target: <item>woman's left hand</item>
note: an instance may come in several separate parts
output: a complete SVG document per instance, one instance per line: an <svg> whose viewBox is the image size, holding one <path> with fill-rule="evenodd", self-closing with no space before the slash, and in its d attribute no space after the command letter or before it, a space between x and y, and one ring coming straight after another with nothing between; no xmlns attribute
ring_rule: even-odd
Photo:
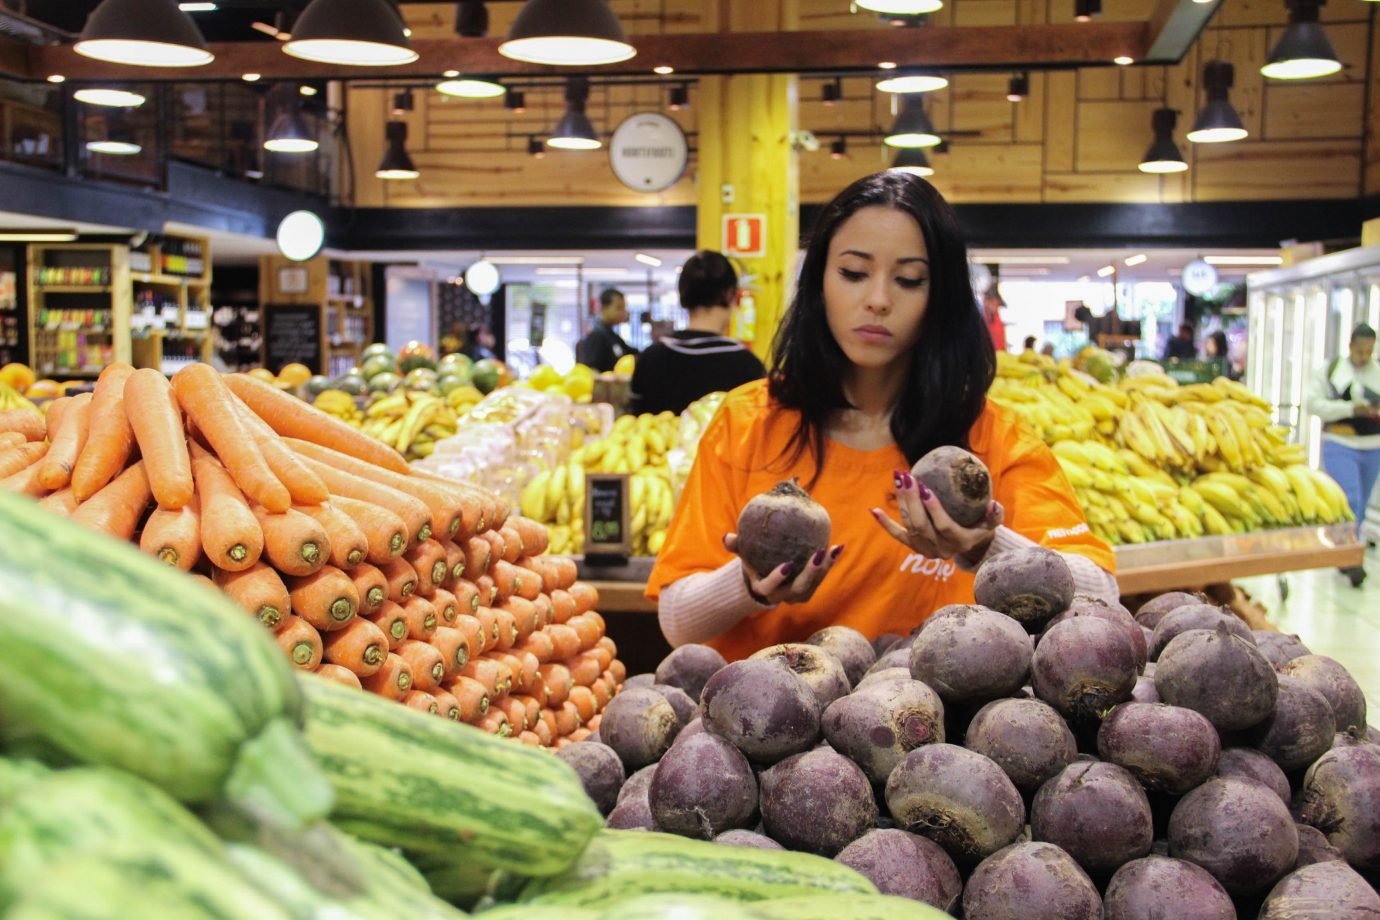
<svg viewBox="0 0 1380 920"><path fill-rule="evenodd" d="M879 508L872 508L873 516L887 533L916 553L931 558L951 559L959 556L968 564L977 564L986 553L995 535L996 528L1004 522L1004 510L999 502L991 501L985 521L973 527L964 527L954 522L930 489L913 477L908 470L895 473L895 493L901 522L897 523Z"/></svg>

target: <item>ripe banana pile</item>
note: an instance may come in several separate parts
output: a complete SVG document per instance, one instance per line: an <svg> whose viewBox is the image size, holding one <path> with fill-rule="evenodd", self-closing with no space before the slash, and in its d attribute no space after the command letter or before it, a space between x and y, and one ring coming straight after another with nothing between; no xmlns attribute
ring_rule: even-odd
<svg viewBox="0 0 1380 920"><path fill-rule="evenodd" d="M387 395L370 404L364 413L365 417L360 427L364 432L393 447L410 460L426 457L433 453L435 442L455 435L458 427L458 415L445 398L428 393L405 391Z"/></svg>
<svg viewBox="0 0 1380 920"><path fill-rule="evenodd" d="M552 470L539 472L522 490L519 503L524 516L549 525L552 554L583 552L585 537L583 516L586 472L618 472L630 474L631 529L634 555L656 555L662 547L675 503L666 453L673 444L679 420L670 412L657 415L621 416L606 437L587 442L573 451L568 462Z"/></svg>
<svg viewBox="0 0 1380 920"><path fill-rule="evenodd" d="M21 408L30 409L36 409L35 404L26 398L16 388L4 383L0 383L0 410L17 409Z"/></svg>
<svg viewBox="0 0 1380 920"><path fill-rule="evenodd" d="M342 390L328 389L317 395L313 401L314 407L354 427L358 428L362 426L365 420L365 414L358 406L353 395Z"/></svg>

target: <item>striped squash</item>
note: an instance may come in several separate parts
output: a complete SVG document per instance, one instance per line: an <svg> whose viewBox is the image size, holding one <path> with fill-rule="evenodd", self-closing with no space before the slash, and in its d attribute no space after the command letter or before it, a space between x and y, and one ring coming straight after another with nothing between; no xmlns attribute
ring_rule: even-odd
<svg viewBox="0 0 1380 920"><path fill-rule="evenodd" d="M94 533L19 496L0 493L0 648L0 723L5 731L31 735L83 763L116 767L142 777L182 801L199 804L223 800L292 829L329 813L329 787L307 758L294 722L300 715L300 698L287 662L264 629L228 599L123 542Z"/></svg>
<svg viewBox="0 0 1380 920"><path fill-rule="evenodd" d="M752 905L758 914L770 920L951 920L951 914L917 900L889 895L818 895L783 899Z"/></svg>
<svg viewBox="0 0 1380 920"><path fill-rule="evenodd" d="M298 676L307 698L306 740L334 788L336 804L332 817L337 826L370 842L530 875L554 874L570 867L603 821L598 809L586 795L575 772L548 753L498 739L478 729L400 706L393 702L305 674Z"/></svg>

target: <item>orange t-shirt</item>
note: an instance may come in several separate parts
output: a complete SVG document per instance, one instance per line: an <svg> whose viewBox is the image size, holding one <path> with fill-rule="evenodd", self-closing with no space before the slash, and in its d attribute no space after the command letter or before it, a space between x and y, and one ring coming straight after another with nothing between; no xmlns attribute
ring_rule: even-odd
<svg viewBox="0 0 1380 920"><path fill-rule="evenodd" d="M744 620L709 642L732 661L775 643L800 640L828 625L849 625L871 638L886 632L906 634L936 610L951 603L973 603L973 576L950 560L925 558L890 537L869 514L877 506L897 518L892 472L910 467L897 445L865 452L829 441L824 472L811 487L816 465L809 450L792 463L792 451L783 452L794 432L799 414L773 406L764 380L733 390L707 429L656 564L648 580L647 597L655 602L664 587L690 574L717 569L733 558L722 544L723 534L735 531L740 509L754 496L794 475L829 512L832 520L831 544L845 544L844 552L807 603L786 603ZM990 402L970 431L970 449L989 466L996 500L1005 507L1005 525L1038 544L1083 555L1111 573L1116 565L1111 548L1090 532L1075 495L1053 454L1033 431L1009 411Z"/></svg>

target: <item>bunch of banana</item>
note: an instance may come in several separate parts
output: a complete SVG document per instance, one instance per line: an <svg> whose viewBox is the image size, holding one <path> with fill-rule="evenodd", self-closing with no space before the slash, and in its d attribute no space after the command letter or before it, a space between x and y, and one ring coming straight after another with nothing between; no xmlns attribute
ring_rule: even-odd
<svg viewBox="0 0 1380 920"><path fill-rule="evenodd" d="M583 552L585 534L584 519L586 469L578 458L572 456L571 460L551 470L540 472L530 480L520 493L519 504L524 516L548 525L553 554ZM631 473L629 482L631 543L635 555L656 555L661 549L675 505L668 470L664 467L644 467Z"/></svg>
<svg viewBox="0 0 1380 920"><path fill-rule="evenodd" d="M679 421L677 416L668 411L656 415L620 416L606 437L587 442L574 452L573 458L592 472L620 472L635 473L647 467L659 468L667 466L666 454L676 443Z"/></svg>
<svg viewBox="0 0 1380 920"><path fill-rule="evenodd" d="M365 411L365 418L361 426L364 432L393 447L409 459L417 459L428 456L434 451L435 442L455 435L458 424L457 413L444 398L433 394L414 391L401 391L375 399Z"/></svg>
<svg viewBox="0 0 1380 920"><path fill-rule="evenodd" d="M484 394L472 386L463 386L453 390L445 397L448 404L456 414L458 418L463 418L484 398Z"/></svg>
<svg viewBox="0 0 1380 920"><path fill-rule="evenodd" d="M329 389L317 395L313 401L313 405L318 409L354 427L358 428L362 426L365 420L365 415L358 406L353 395L341 390Z"/></svg>
<svg viewBox="0 0 1380 920"><path fill-rule="evenodd" d="M994 402L1012 409L1036 429L1047 443L1098 436L1110 437L1116 433L1117 418L1127 407L1130 399L1125 392L1102 384L1075 370L1066 361L1049 368L1030 364L1000 352L998 358L998 375L989 391L989 398Z"/></svg>
<svg viewBox="0 0 1380 920"><path fill-rule="evenodd" d="M22 395L16 388L4 383L0 383L0 410L17 409L36 409L35 404Z"/></svg>

